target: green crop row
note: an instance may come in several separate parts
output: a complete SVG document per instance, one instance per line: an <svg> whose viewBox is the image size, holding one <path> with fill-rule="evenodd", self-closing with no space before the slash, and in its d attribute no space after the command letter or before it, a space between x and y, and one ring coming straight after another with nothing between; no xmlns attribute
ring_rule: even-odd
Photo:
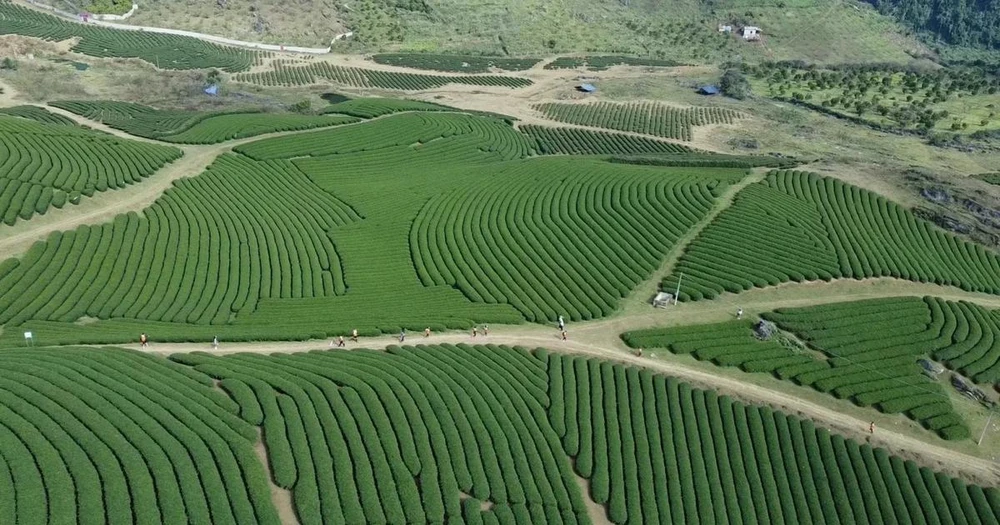
<svg viewBox="0 0 1000 525"><path fill-rule="evenodd" d="M811 421L801 420L767 408L747 406L710 391L693 390L689 385L642 370L600 361L538 352L547 364L550 381L549 417L555 432L561 433L566 453L575 456L577 473L589 479L592 499L605 506L612 523L928 523L995 523L1000 501L995 489L970 485L886 453L815 427Z"/></svg>
<svg viewBox="0 0 1000 525"><path fill-rule="evenodd" d="M137 31L113 29L64 20L42 12L15 4L7 0L0 0L0 34L14 34L54 41L62 41L76 38L80 40L73 46L72 51L96 57L139 58L162 69L188 69L217 68L230 72L248 70L255 59L256 52L237 48L218 45L192 37Z"/></svg>
<svg viewBox="0 0 1000 525"><path fill-rule="evenodd" d="M663 170L599 163L571 177L580 164L560 159L547 159L544 179L534 175L541 164L525 164L501 177L486 178L479 184L433 197L415 218L409 237L418 276L425 285L454 285L476 302L513 304L529 321L555 320L561 314L572 320L599 318L616 310L618 301L657 267L668 248L710 209L716 190L739 171L718 179L692 174L680 168L666 177Z"/></svg>
<svg viewBox="0 0 1000 525"><path fill-rule="evenodd" d="M321 116L286 113L234 112L205 112L160 110L139 104L109 101L57 101L50 104L134 135L173 143L210 144L275 132L302 130L357 122L356 119L343 116Z"/></svg>
<svg viewBox="0 0 1000 525"><path fill-rule="evenodd" d="M428 102L410 100L386 98L356 98L332 104L323 109L323 113L330 114L341 114L364 118L373 118L403 111L457 111L453 108Z"/></svg>
<svg viewBox="0 0 1000 525"><path fill-rule="evenodd" d="M327 62L319 62L306 65L295 65L280 60L273 62L273 70L254 73L241 73L234 76L235 81L270 86L299 86L316 84L325 81L361 88L375 88L406 91L420 91L438 88L450 84L459 84L494 87L521 88L531 85L532 81L526 78L491 75L475 75L453 76L406 73L337 66Z"/></svg>
<svg viewBox="0 0 1000 525"><path fill-rule="evenodd" d="M759 341L753 336L752 321L735 321L719 324L628 332L621 337L632 347L663 348L675 353L689 353L698 359L711 361L720 366L735 366L747 372L765 372L864 406L871 406L888 413L903 412L946 439L966 439L969 435L968 427L954 411L948 398L939 384L926 378L916 361L923 356L939 356L957 349L952 343L956 321L948 322L944 314L953 303L926 298L905 297L776 310L763 316L807 342L813 350L824 353L821 359L810 351L771 341ZM1000 356L994 354L982 359L992 365Z"/></svg>
<svg viewBox="0 0 1000 525"><path fill-rule="evenodd" d="M1000 260L995 253L960 239L915 216L908 210L875 194L830 178L799 171L773 171L761 183L748 187L737 196L734 205L724 211L690 244L674 272L663 281L663 289L674 290L680 273L684 275L680 300L712 298L723 292L735 292L792 281L811 281L816 279L891 277L958 287L970 291L1000 294Z"/></svg>
<svg viewBox="0 0 1000 525"><path fill-rule="evenodd" d="M559 57L545 65L545 69L572 69L582 67L589 70L605 70L613 66L617 66L672 67L684 65L671 60L643 58L609 55L595 55L593 56Z"/></svg>
<svg viewBox="0 0 1000 525"><path fill-rule="evenodd" d="M996 523L1000 510L998 490L970 484L816 427L813 423L765 407L751 406L636 368L585 358L498 345L389 346L388 351L317 351L283 355L187 353L162 358L110 348L3 350L0 358L0 514L6 523L279 523L266 472L253 448L261 435L273 485L290 490L296 518L305 525L332 523L592 523L576 476L587 478L591 497L614 523Z"/></svg>
<svg viewBox="0 0 1000 525"><path fill-rule="evenodd" d="M59 124L49 124L11 116L0 116L0 220L11 226L19 219L27 220L36 214L43 214L51 207L62 208L68 201L77 203L81 195L92 196L95 192L121 188L141 181L165 165L181 156L181 152L175 148L128 141L76 127Z"/></svg>
<svg viewBox="0 0 1000 525"><path fill-rule="evenodd" d="M574 128L557 128L533 125L523 125L519 129L539 143L538 149L541 154L619 154L626 155L660 153L672 154L689 153L691 149L683 145L637 136Z"/></svg>
<svg viewBox="0 0 1000 525"><path fill-rule="evenodd" d="M0 382L0 458L5 476L0 477L0 511L6 523L279 523L264 471L253 451L256 429L237 417L238 406L229 398L212 389L208 376L158 358L122 350L61 348L57 350L7 351L0 354L0 365L5 371Z"/></svg>
<svg viewBox="0 0 1000 525"><path fill-rule="evenodd" d="M738 112L729 109L700 107L680 108L653 102L629 103L597 102L576 104L566 103L548 103L536 105L535 109L542 113L548 118L561 122L637 133L681 140L692 140L693 127L710 124L730 124L741 116Z"/></svg>
<svg viewBox="0 0 1000 525"><path fill-rule="evenodd" d="M541 60L534 58L487 57L483 56L410 53L384 53L372 55L372 60L377 63L419 69L453 72L476 73L486 73L493 69L498 69L510 71L521 71L529 69Z"/></svg>
<svg viewBox="0 0 1000 525"><path fill-rule="evenodd" d="M76 126L76 122L65 116L50 112L40 106L26 105L22 106L17 106L4 108L0 108L0 114L2 114L24 118L46 124L50 124L72 126Z"/></svg>
<svg viewBox="0 0 1000 525"><path fill-rule="evenodd" d="M525 351L499 347L465 345L433 347L391 347L389 353L361 352L315 352L276 357L245 355L218 358L207 354L178 355L173 358L238 388L243 392L236 400L256 418L262 405L267 450L282 450L283 464L295 466L293 472L280 478L276 469L275 482L292 490L297 515L303 524L338 523L426 523L459 519L471 511L463 506L463 495L495 505L486 517L497 518L509 512L524 519L539 514L560 523L565 512L574 517L586 512L569 465L546 421L547 377L540 363Z"/></svg>
<svg viewBox="0 0 1000 525"><path fill-rule="evenodd" d="M343 272L332 240L323 232L358 219L357 213L329 194L309 192L308 178L288 162L254 162L234 154L220 157L202 176L175 182L175 186L142 214L118 215L113 222L55 234L34 246L4 278L0 287L10 292L0 297L0 323L16 324L29 319L71 321L87 316L104 319L124 317L190 323L227 323L239 310L254 308L260 298L331 296L344 293ZM88 264L66 264L84 260Z"/></svg>

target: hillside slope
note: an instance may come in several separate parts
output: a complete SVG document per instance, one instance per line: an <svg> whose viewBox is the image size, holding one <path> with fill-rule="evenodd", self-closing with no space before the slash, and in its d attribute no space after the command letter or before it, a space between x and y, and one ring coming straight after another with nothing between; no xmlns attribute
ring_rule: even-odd
<svg viewBox="0 0 1000 525"><path fill-rule="evenodd" d="M290 3L267 0L200 0L145 0L129 23L181 28L247 40L310 46L326 46L336 36L352 30L353 38L337 43L338 49L369 52L386 50L467 52L479 54L542 55L571 52L611 52L679 59L688 62L714 62L741 57L751 59L802 59L831 62L907 60L907 52L920 46L887 16L880 15L868 4L842 0L823 2L816 0L564 0L557 2L538 0L483 2L476 0L366 0L343 2L332 0L306 0ZM735 35L718 33L719 23L734 25L753 24L762 27L766 39L756 43L745 43Z"/></svg>

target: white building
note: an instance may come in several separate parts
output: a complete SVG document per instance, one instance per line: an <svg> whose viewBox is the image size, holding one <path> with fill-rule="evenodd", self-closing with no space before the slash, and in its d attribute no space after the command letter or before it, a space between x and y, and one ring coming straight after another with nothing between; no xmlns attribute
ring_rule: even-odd
<svg viewBox="0 0 1000 525"><path fill-rule="evenodd" d="M746 40L759 40L761 33L761 28L754 26L745 26L741 28L741 36Z"/></svg>

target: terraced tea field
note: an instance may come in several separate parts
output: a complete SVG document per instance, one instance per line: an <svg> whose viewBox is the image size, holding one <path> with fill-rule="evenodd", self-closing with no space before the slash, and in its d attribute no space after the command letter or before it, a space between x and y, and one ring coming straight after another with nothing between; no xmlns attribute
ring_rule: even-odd
<svg viewBox="0 0 1000 525"><path fill-rule="evenodd" d="M702 520L749 523L853 523L867 521L993 523L1000 511L997 489L967 483L768 408L750 406L647 371L598 360L497 346L444 346L392 347L389 351L313 352L277 356L185 354L166 359L115 349L6 350L0 353L4 374L0 381L0 511L5 523L84 522L206 522L279 523L269 484L290 491L296 519L303 524L436 522L581 523L607 519L614 523L689 523ZM261 432L269 469L253 452ZM585 494L575 476L590 481ZM587 498L605 507L588 510Z"/></svg>
<svg viewBox="0 0 1000 525"><path fill-rule="evenodd" d="M390 53L374 54L371 59L377 63L418 69L452 72L477 73L486 73L493 69L499 69L509 71L521 71L529 69L541 60L536 58L525 58L487 57L463 55L449 55L402 53L396 54Z"/></svg>
<svg viewBox="0 0 1000 525"><path fill-rule="evenodd" d="M15 4L7 0L0 0L0 35L14 34L54 41L62 41L74 38L80 39L71 50L94 57L139 58L162 69L188 69L217 68L229 72L248 70L256 59L254 51L218 45L191 37L135 31L116 30L67 21L48 14Z"/></svg>
<svg viewBox="0 0 1000 525"><path fill-rule="evenodd" d="M667 168L611 163L595 158L531 158L538 144L505 121L491 117L439 111L402 113L351 127L296 134L246 144L219 158L203 175L179 181L147 210L118 216L113 222L57 233L21 257L0 262L0 287L11 292L0 298L0 324L39 330L46 343L123 342L133 339L136 329L156 332L158 340L203 340L219 334L229 340L320 338L359 329L364 333L468 327L477 322L554 321L560 314L577 321L609 315L637 283L649 278L670 246L707 212L720 191L746 174L742 169ZM117 115L137 109L137 118L107 117L148 135L190 127L190 115L178 114L176 120L122 104ZM371 101L353 105L372 115L400 108L392 103L380 108ZM583 237L585 229L600 236Z"/></svg>
<svg viewBox="0 0 1000 525"><path fill-rule="evenodd" d="M641 320L622 315L624 299L664 278L666 288L683 272L682 299L688 301L792 281L889 276L999 294L997 254L945 233L881 197L819 175L785 170L751 174L750 166L782 165L789 159L706 154L653 135L515 124L514 119L413 101L339 98L319 115L185 112L114 102L61 102L52 104L134 135L169 142L219 146L157 146L92 131L36 107L15 107L0 114L10 173L45 174L39 182L91 180L90 170L118 183L134 167L146 176L184 151L220 152L205 172L177 180L150 207L50 235L19 257L0 260L0 473L0 520L4 523L280 523L474 523L997 523L1000 500L988 467L983 477L950 477L918 454L925 442L899 456L766 406L752 405L639 368L593 357L493 345L390 346L386 349L290 353L180 353L167 358L126 350L66 345L132 343L143 332L158 344L219 339L239 351L241 342L329 339L358 330L362 337L429 329L446 341L468 336L448 332L493 323L517 342L517 323L567 321L614 335ZM903 414L924 426L919 438L969 448L975 421L916 365L927 356L983 384L1000 382L1000 317L983 306L934 298L893 298L775 310L763 315L783 331L770 341L756 340L752 320L631 331L623 336L632 347L657 348L794 382L887 414ZM663 135L674 126L659 106L632 106L629 123L646 114L645 134ZM581 340L580 348L617 359L622 349ZM287 133L228 146L224 141L282 129ZM949 450L945 456L981 464L982 457ZM26 331L40 348L16 349Z"/></svg>
<svg viewBox="0 0 1000 525"><path fill-rule="evenodd" d="M236 112L204 112L161 110L137 104L108 101L101 102L57 101L50 104L134 135L174 143L197 144L210 144L275 132L302 130L358 122L358 119L337 115L326 116L283 113Z"/></svg>
<svg viewBox="0 0 1000 525"><path fill-rule="evenodd" d="M848 278L892 277L957 287L966 290L995 294L1000 293L1000 260L996 253L947 233L931 223L915 217L909 210L871 192L820 175L794 171L775 171L764 180L741 191L733 205L717 217L687 248L672 274L663 281L663 289L674 290L682 273L681 300L711 299L724 292L736 293L756 287L774 286L780 283Z"/></svg>
<svg viewBox="0 0 1000 525"><path fill-rule="evenodd" d="M615 130L690 141L694 127L709 124L732 124L736 119L741 118L740 114L730 109L702 107L679 108L651 102L634 103L594 102L596 103L547 103L538 105L534 107L548 118L561 122Z"/></svg>
<svg viewBox="0 0 1000 525"><path fill-rule="evenodd" d="M492 75L473 75L449 76L376 70L332 65L329 61L300 65L276 59L269 71L235 74L234 81L267 86L303 86L330 82L356 88L376 88L403 91L421 91L440 88L449 84L458 84L489 87L520 88L532 85L532 81L528 78Z"/></svg>
<svg viewBox="0 0 1000 525"><path fill-rule="evenodd" d="M61 208L68 203L78 203L82 197L91 197L97 192L118 189L130 184L138 183L181 155L181 151L175 148L125 140L70 125L62 118L40 109L10 108L5 115L0 114L0 216L5 224L12 225L19 220L28 220L38 214L43 214L52 207Z"/></svg>
<svg viewBox="0 0 1000 525"><path fill-rule="evenodd" d="M807 343L815 353L780 337L761 342L755 335L752 320L664 329L641 330L624 334L623 339L634 348L663 348L723 366L735 366L747 372L767 373L851 401L860 406L872 406L885 413L904 413L946 439L965 439L970 436L969 427L955 411L941 384L924 376L917 360L926 356L943 363L980 383L1000 383L1000 346L994 345L994 334L998 332L996 313L971 304L946 301L935 298L903 297L778 310L763 316Z"/></svg>

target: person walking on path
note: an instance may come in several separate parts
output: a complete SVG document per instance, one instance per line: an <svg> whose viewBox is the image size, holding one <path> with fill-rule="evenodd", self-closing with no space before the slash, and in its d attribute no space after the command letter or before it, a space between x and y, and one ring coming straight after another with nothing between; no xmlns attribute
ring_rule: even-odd
<svg viewBox="0 0 1000 525"><path fill-rule="evenodd" d="M472 337L475 338L477 337L478 333L478 328L475 326L473 326L472 331Z"/></svg>
<svg viewBox="0 0 1000 525"><path fill-rule="evenodd" d="M354 342L358 342L358 331L355 327L352 332L352 341Z"/></svg>
<svg viewBox="0 0 1000 525"><path fill-rule="evenodd" d="M141 346L142 349L146 349L148 346L148 338L146 334L147 333L141 333L139 340L140 340Z"/></svg>
<svg viewBox="0 0 1000 525"><path fill-rule="evenodd" d="M346 345L345 341L343 336L342 335L338 337L337 347L345 347Z"/></svg>
<svg viewBox="0 0 1000 525"><path fill-rule="evenodd" d="M562 315L561 314L558 318L558 326L561 332L565 330L565 324L564 319Z"/></svg>
<svg viewBox="0 0 1000 525"><path fill-rule="evenodd" d="M642 349L641 347L637 349L637 357L642 357L643 353L643 347Z"/></svg>
<svg viewBox="0 0 1000 525"><path fill-rule="evenodd" d="M219 344L218 337L216 336L214 336L212 344L213 349L216 350L218 349Z"/></svg>
<svg viewBox="0 0 1000 525"><path fill-rule="evenodd" d="M744 311L743 308L738 308L737 313L736 315L737 319L742 319Z"/></svg>
<svg viewBox="0 0 1000 525"><path fill-rule="evenodd" d="M428 326L426 329L425 327L424 336L425 338L429 338L431 334L431 330Z"/></svg>
<svg viewBox="0 0 1000 525"><path fill-rule="evenodd" d="M869 428L869 432L870 434L874 434L875 428L875 423L873 420L870 424Z"/></svg>
<svg viewBox="0 0 1000 525"><path fill-rule="evenodd" d="M489 328L488 324L484 324L482 328L484 337L489 335Z"/></svg>
<svg viewBox="0 0 1000 525"><path fill-rule="evenodd" d="M403 328L400 333L399 336L399 342L401 343L405 341L406 331L405 333L405 328Z"/></svg>
<svg viewBox="0 0 1000 525"><path fill-rule="evenodd" d="M565 329L561 330L561 339L564 341L568 340L567 339L567 333Z"/></svg>

